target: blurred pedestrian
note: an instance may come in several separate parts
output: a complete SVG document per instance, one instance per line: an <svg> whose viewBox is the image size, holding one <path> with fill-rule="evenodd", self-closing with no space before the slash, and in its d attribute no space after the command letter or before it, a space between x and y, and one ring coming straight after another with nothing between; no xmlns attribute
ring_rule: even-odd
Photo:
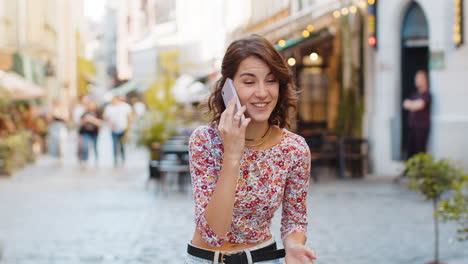
<svg viewBox="0 0 468 264"><path fill-rule="evenodd" d="M82 95L79 99L78 103L74 106L72 115L73 121L76 125L79 125L81 121L81 119L84 113L86 112L88 103L90 101L88 95Z"/></svg>
<svg viewBox="0 0 468 264"><path fill-rule="evenodd" d="M245 38L235 41L228 47L221 66L221 77L216 83L208 102L212 117L211 124L197 128L190 137L190 165L195 205L195 219L196 229L188 248L187 263L254 263L281 263L280 259L284 257L287 264L304 263L314 263L315 252L305 245L307 226L307 197L310 174L310 154L308 146L303 138L287 130L292 112L296 106L295 83L291 72L281 56L267 40L258 35L251 35ZM233 79L242 107L235 113L235 98L226 107L222 98L222 89L228 78ZM281 236L285 250L277 250L275 241L270 231L273 214L282 205Z"/></svg>
<svg viewBox="0 0 468 264"><path fill-rule="evenodd" d="M66 107L64 107L59 99L54 99L51 108L48 112L47 119L49 123L48 146L49 154L54 157L58 158L60 161L63 156L64 152L64 143L66 139L67 135L67 129L66 124L69 119L69 115Z"/></svg>
<svg viewBox="0 0 468 264"><path fill-rule="evenodd" d="M89 147L91 143L94 151L95 163L97 166L98 162L98 151L97 147L98 139L98 135L102 120L100 119L98 106L96 102L90 101L88 103L86 111L83 114L80 121L79 132L82 142L80 150L81 152L79 156L80 158L80 164L83 168L88 160L89 154Z"/></svg>
<svg viewBox="0 0 468 264"><path fill-rule="evenodd" d="M79 99L77 104L73 107L72 111L72 115L73 127L78 127L79 131L80 124L81 122L81 118L86 111L87 107L88 102L89 104L89 99L88 95L82 95ZM81 154L84 152L82 151L83 141L82 134L78 131L77 142L77 155L79 160L81 160L82 159Z"/></svg>
<svg viewBox="0 0 468 264"><path fill-rule="evenodd" d="M429 92L427 72L420 70L415 75L415 85L418 90L403 102L403 108L409 111L408 120L408 143L407 148L408 158L409 158L418 153L427 151L427 145L429 134L431 121L430 120L431 96Z"/></svg>
<svg viewBox="0 0 468 264"><path fill-rule="evenodd" d="M125 161L125 148L124 144L125 136L129 128L131 122L132 116L132 110L131 106L127 103L123 101L118 97L114 96L110 104L106 106L104 110L103 117L104 121L107 122L111 129L114 160L114 166L118 166L118 153L120 152L121 160L123 164Z"/></svg>

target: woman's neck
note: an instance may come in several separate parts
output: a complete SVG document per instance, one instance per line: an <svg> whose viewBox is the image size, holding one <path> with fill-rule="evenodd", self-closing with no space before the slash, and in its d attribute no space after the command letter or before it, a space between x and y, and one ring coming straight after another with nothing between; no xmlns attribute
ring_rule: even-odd
<svg viewBox="0 0 468 264"><path fill-rule="evenodd" d="M259 139L263 137L261 136L264 136L269 127L269 125L267 121L260 123L255 122L251 122L248 126L246 130L245 138L248 139Z"/></svg>

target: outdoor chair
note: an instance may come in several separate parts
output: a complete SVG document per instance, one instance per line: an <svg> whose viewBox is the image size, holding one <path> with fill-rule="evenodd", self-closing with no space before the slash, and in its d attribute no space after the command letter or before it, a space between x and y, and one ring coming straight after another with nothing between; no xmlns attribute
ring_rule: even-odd
<svg viewBox="0 0 468 264"><path fill-rule="evenodd" d="M317 182L319 181L319 168L324 166L327 170L328 175L330 165L336 164L333 166L336 167L338 163L338 142L335 136L325 134L324 132L317 132L304 137L310 149L311 155L311 175L314 181Z"/></svg>
<svg viewBox="0 0 468 264"><path fill-rule="evenodd" d="M346 166L351 175L351 177L355 178L362 177L366 175L368 171L368 159L369 147L368 140L360 138L344 138L343 141L344 154L344 158L346 162Z"/></svg>

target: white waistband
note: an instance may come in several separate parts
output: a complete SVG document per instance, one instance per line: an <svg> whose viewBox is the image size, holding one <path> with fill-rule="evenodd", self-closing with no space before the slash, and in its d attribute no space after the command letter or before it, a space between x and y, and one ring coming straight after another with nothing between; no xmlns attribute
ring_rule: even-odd
<svg viewBox="0 0 468 264"><path fill-rule="evenodd" d="M274 243L275 243L275 241L274 237L271 237L269 240L265 241L260 244L250 248L242 249L244 250L228 251L221 251L219 252L228 253L236 253L241 252L247 250L251 251L263 248L268 246ZM201 248L194 245L190 242L190 245L197 248L205 250L207 250L215 252L216 250Z"/></svg>

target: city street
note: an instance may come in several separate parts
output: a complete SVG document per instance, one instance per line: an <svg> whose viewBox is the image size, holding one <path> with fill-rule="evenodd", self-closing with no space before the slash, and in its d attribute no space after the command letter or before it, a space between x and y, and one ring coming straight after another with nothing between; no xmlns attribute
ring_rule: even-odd
<svg viewBox="0 0 468 264"><path fill-rule="evenodd" d="M99 167L91 162L88 168L80 168L74 157L74 136L70 134L67 149L67 155L61 165L47 156L41 157L36 163L18 172L12 178L0 177L0 264L110 263L118 264L157 263L183 263L187 243L193 233L193 204L190 192L181 193L173 189L167 196L157 192L152 184L147 184L147 157L143 150L130 146L127 164L118 168L112 167L110 139L105 129L101 134ZM311 185L308 203L310 224L307 244L316 250L319 264L421 264L431 261L433 256L433 226L431 216L431 204L422 200L421 196L387 180L377 179L339 181L328 177L318 184ZM441 227L440 251L441 259L450 264L468 264L468 244L455 241L455 225L444 223ZM273 233L279 240L279 217L278 213L274 220Z"/></svg>

